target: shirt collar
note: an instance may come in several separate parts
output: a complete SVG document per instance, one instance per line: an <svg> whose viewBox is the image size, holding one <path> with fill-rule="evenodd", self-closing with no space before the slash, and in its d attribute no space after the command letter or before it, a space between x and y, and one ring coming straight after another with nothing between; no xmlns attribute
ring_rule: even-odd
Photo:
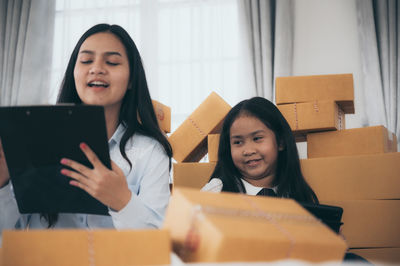
<svg viewBox="0 0 400 266"><path fill-rule="evenodd" d="M119 143L122 137L125 130L125 126L121 123L120 123L117 128L116 130L109 141L109 143L110 145L114 143L116 144Z"/></svg>
<svg viewBox="0 0 400 266"><path fill-rule="evenodd" d="M255 195L263 189L263 187L257 187L251 184L242 178L241 180L246 190L246 194L251 195ZM273 187L272 189L276 194L277 187Z"/></svg>

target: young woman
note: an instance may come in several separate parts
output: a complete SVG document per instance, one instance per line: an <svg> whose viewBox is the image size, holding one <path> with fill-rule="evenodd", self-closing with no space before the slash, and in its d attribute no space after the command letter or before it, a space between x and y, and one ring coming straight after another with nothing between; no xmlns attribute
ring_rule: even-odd
<svg viewBox="0 0 400 266"><path fill-rule="evenodd" d="M220 139L217 164L208 184L202 190L224 191L245 193L252 195L263 194L275 194L279 197L292 198L300 202L318 203L318 199L312 189L306 182L301 172L297 147L291 130L286 120L275 105L266 99L258 97L243 101L233 107L226 117L224 121Z"/></svg>
<svg viewBox="0 0 400 266"><path fill-rule="evenodd" d="M12 190L2 148L0 147L0 230L7 228L45 228L49 227L62 228L156 228L161 226L169 199L169 175L172 150L166 138L159 128L152 104L140 55L135 44L127 32L118 25L99 24L86 31L76 45L69 60L57 103L70 103L94 105L100 105L104 107L106 124L112 168L110 169L104 166L87 144L81 142L80 147L94 168L86 167L68 158L63 158L60 163L75 170L62 169L61 173L73 179L70 184L84 190L109 208L110 216L79 214L19 214Z"/></svg>

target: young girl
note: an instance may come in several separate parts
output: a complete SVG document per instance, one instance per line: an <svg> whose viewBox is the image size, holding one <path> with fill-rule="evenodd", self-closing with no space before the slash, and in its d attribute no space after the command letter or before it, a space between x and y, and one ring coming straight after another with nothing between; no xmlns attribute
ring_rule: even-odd
<svg viewBox="0 0 400 266"><path fill-rule="evenodd" d="M292 198L300 202L318 203L317 197L305 180L301 172L297 148L291 129L284 117L273 103L261 97L255 97L248 100L244 100L231 109L224 121L220 139L217 164L208 184L202 189L208 191L222 191L244 193L252 195L272 195L280 197Z"/></svg>
<svg viewBox="0 0 400 266"><path fill-rule="evenodd" d="M319 204L316 194L306 182L301 172L300 163L296 144L290 126L277 107L269 101L259 96L243 101L233 107L226 117L224 121L220 138L218 154L218 161L209 183L202 188L203 191L209 191L218 192L222 191L242 193L252 195L275 196L295 199L297 201L304 204ZM344 257L345 261L368 263L363 257L347 252Z"/></svg>
<svg viewBox="0 0 400 266"><path fill-rule="evenodd" d="M60 163L76 171L64 169L60 172L71 179L70 185L81 188L108 207L110 216L79 214L19 214L9 180L9 176L2 149L0 145L0 230L7 228L45 228L49 227L64 228L156 228L161 225L169 199L169 174L172 151L168 141L159 128L152 104L140 55L135 44L126 31L118 25L99 24L91 28L81 37L73 51L66 70L57 103L82 103L90 105L100 105L104 107L112 170L104 166L87 144L81 142L80 147L94 168L86 167L68 158L63 158Z"/></svg>

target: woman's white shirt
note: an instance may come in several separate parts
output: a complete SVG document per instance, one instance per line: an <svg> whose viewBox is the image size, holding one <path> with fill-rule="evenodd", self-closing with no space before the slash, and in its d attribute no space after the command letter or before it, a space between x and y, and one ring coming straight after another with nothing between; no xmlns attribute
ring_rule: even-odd
<svg viewBox="0 0 400 266"><path fill-rule="evenodd" d="M169 159L162 146L159 142L152 138L140 134L136 134L127 141L125 152L132 164L131 168L129 164L123 157L119 150L119 146L122 136L125 131L125 127L120 124L115 133L109 141L110 158L121 168L126 177L129 188L132 192L132 198L124 208L118 212L109 209L110 216L81 214L73 214L61 213L54 228L115 228L119 229L128 228L132 229L153 228L157 228L161 226L164 218L170 195L169 186L170 173L169 172ZM23 229L27 227L32 228L47 228L47 222L37 214L19 214L11 183L0 189L0 230L7 229Z"/></svg>

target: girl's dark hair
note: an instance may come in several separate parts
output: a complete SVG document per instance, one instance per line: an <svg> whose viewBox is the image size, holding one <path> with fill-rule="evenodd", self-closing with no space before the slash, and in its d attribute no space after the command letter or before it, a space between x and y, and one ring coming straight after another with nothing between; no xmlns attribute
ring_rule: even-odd
<svg viewBox="0 0 400 266"><path fill-rule="evenodd" d="M57 103L74 103L78 104L82 102L76 90L74 76L74 70L80 48L84 41L89 37L97 33L107 32L115 35L122 43L126 50L129 63L130 72L129 87L123 99L119 116L119 123L121 123L127 128L121 139L119 147L122 155L127 161L132 167L132 165L125 152L125 145L132 135L136 132L153 138L159 142L163 147L170 160L170 169L171 165L172 149L166 137L162 132L159 127L152 103L140 54L134 42L128 33L121 27L117 25L99 24L92 27L84 33L77 43L72 53L63 79L58 97ZM48 222L53 221L52 226L55 222L54 215L50 215Z"/></svg>
<svg viewBox="0 0 400 266"><path fill-rule="evenodd" d="M223 183L223 191L246 193L245 188L241 180L242 176L234 164L231 156L230 135L230 129L234 121L241 115L253 116L263 122L267 127L273 131L276 137L277 144L282 146L284 150L278 151L277 166L274 180L272 185L277 187L277 195L281 197L292 198L300 202L318 203L317 196L305 180L302 174L300 164L296 143L290 127L286 120L276 106L265 98L259 97L255 97L243 101L234 106L227 115L224 121L220 137L218 156L218 161L210 179L215 178L220 178Z"/></svg>

